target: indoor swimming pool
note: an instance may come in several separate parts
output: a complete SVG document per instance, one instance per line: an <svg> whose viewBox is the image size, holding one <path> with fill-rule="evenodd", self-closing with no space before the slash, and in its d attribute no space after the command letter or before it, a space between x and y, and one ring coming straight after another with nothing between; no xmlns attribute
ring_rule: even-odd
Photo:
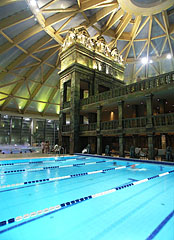
<svg viewBox="0 0 174 240"><path fill-rule="evenodd" d="M162 163L158 164L146 161L135 161L128 159L82 155L78 155L50 158L42 158L24 159L0 161L0 239L5 240L78 240L148 240L153 239L164 240L174 240L174 164Z"/></svg>

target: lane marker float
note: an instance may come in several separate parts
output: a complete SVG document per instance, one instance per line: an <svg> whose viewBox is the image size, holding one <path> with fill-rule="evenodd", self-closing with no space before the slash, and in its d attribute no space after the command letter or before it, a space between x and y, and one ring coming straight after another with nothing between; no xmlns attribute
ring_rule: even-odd
<svg viewBox="0 0 174 240"><path fill-rule="evenodd" d="M146 182L150 180L154 179L158 177L162 177L174 172L174 170L171 170L171 171L161 174L150 177L133 183L127 184L121 185L123 186L113 188L105 191L84 197L74 200L54 206L33 212L25 214L22 216L18 216L13 218L7 219L9 220L4 220L0 222L0 226L4 226L8 224L21 221L26 219L38 216L42 214L48 213L53 211L57 211L59 210L87 200L92 199L106 195L125 188L129 187Z"/></svg>
<svg viewBox="0 0 174 240"><path fill-rule="evenodd" d="M21 183L12 184L4 185L0 186L0 189L12 187L21 186L29 184L39 184L39 183L55 181L60 180L71 178L77 177L81 176L94 174L101 173L112 170L118 170L129 167L130 166L123 166L121 167L111 168L107 169L94 171L90 172L87 172L75 174L64 176L52 178L48 178L36 180L32 180Z"/></svg>
<svg viewBox="0 0 174 240"><path fill-rule="evenodd" d="M16 174L17 173L35 171L40 171L50 169L61 168L72 167L76 167L85 165L89 165L99 163L110 162L114 162L111 160L107 160L109 161L101 161L86 163L80 163L76 164L66 165L60 166L62 165L52 166L48 166L39 168L27 169L22 169L8 170L1 172L0 173L2 175L14 173Z"/></svg>

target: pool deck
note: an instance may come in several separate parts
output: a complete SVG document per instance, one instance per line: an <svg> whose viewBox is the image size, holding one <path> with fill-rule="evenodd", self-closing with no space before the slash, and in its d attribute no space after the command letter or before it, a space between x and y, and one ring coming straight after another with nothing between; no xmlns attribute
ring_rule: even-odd
<svg viewBox="0 0 174 240"><path fill-rule="evenodd" d="M56 154L52 153L50 154L34 153L27 153L23 154L1 154L0 157L0 161L7 160L12 160L23 159L38 158L50 158L54 157L65 156L65 153L64 155L60 154ZM67 154L66 154L66 156L71 156Z"/></svg>

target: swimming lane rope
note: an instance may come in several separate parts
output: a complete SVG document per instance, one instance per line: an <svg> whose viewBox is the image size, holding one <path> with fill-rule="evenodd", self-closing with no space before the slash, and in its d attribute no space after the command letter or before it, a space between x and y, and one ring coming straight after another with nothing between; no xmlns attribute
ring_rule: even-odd
<svg viewBox="0 0 174 240"><path fill-rule="evenodd" d="M9 220L4 220L0 222L0 226L4 226L8 224L20 221L44 214L51 212L55 212L57 211L73 205L87 200L92 199L106 195L122 189L136 185L143 183L156 178L165 176L169 174L174 173L174 170L173 170L157 175L135 182L128 184L123 185L119 187L117 187L107 190L103 192L98 193L84 197L74 200L54 206L33 212L24 214L23 216L18 216L13 218L7 219Z"/></svg>
<svg viewBox="0 0 174 240"><path fill-rule="evenodd" d="M124 166L113 168L109 168L107 169L94 171L81 173L75 174L64 176L52 178L41 179L37 180L32 180L21 183L12 184L4 185L0 186L0 189L12 187L21 186L31 184L37 184L41 183L54 181L66 179L71 178L77 177L81 176L94 174L101 173L112 170L117 170L125 168L131 166L129 165L125 166Z"/></svg>
<svg viewBox="0 0 174 240"><path fill-rule="evenodd" d="M102 161L93 162L85 163L81 163L69 165L55 166L47 166L39 168L23 169L8 170L0 172L1 175L5 174L18 173L26 172L39 171L51 169L51 170L57 168L75 167L83 166L84 165L88 165L100 163L109 162L113 162L113 160L104 160Z"/></svg>
<svg viewBox="0 0 174 240"><path fill-rule="evenodd" d="M0 167L8 166L21 165L35 164L40 163L56 162L69 161L76 160L87 159L90 157L73 157L75 158L60 159L55 158L55 160L51 160L39 161L25 162L9 163L4 163L0 164Z"/></svg>

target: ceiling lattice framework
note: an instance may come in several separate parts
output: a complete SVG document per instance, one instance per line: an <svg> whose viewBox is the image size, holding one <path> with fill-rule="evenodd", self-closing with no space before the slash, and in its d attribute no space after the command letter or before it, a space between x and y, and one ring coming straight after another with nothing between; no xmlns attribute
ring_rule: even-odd
<svg viewBox="0 0 174 240"><path fill-rule="evenodd" d="M160 74L165 67L162 66L164 60L169 53L171 57L170 64L171 69L174 68L173 56L174 46L174 4L169 2L168 8L161 10L159 5L159 10L155 15L147 14L147 7L145 15L137 10L135 15L121 7L119 1L113 0L39 0L1 0L0 3L0 93L0 108L1 112L7 112L9 111L20 114L36 114L39 116L43 116L56 118L59 111L59 79L58 72L60 69L60 64L59 53L65 37L70 28L74 28L85 27L89 33L91 37L96 38L102 35L110 46L117 44L118 50L122 55L130 74L129 79L134 79L139 75L144 74L143 77L147 77L150 70L154 74ZM145 57L151 60L151 64L143 65L140 61Z"/></svg>

